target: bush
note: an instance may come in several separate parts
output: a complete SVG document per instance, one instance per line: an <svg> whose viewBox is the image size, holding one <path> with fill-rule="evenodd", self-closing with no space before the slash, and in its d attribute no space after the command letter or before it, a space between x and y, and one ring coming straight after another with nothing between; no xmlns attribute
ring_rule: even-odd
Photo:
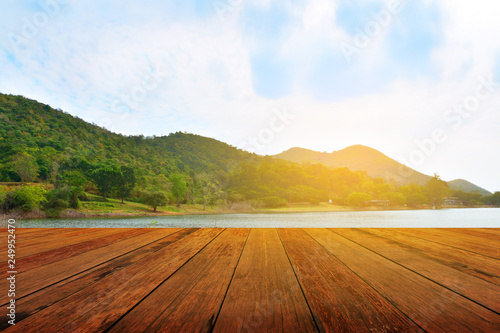
<svg viewBox="0 0 500 333"><path fill-rule="evenodd" d="M44 211L46 212L49 217L58 217L63 210L69 207L76 209L80 206L79 197L81 194L82 190L78 188L72 187L62 187L64 188L55 189L49 192L46 197L47 201L43 206Z"/></svg>
<svg viewBox="0 0 500 333"><path fill-rule="evenodd" d="M260 200L265 208L275 208L287 206L288 202L284 199L279 197L263 197L265 198L261 198Z"/></svg>
<svg viewBox="0 0 500 333"><path fill-rule="evenodd" d="M10 211L16 209L21 211L26 212L32 211L39 208L46 200L45 194L48 192L45 189L39 186L22 186L12 191L7 193L4 198L2 204L2 211Z"/></svg>
<svg viewBox="0 0 500 333"><path fill-rule="evenodd" d="M59 217L60 213L65 209L68 208L68 202L62 199L58 198L51 198L45 206L44 204L44 210L46 213L48 217Z"/></svg>

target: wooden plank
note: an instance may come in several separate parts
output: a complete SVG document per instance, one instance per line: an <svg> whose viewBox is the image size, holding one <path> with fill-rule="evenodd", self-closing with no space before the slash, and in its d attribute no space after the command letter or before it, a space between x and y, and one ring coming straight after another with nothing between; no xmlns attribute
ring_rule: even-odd
<svg viewBox="0 0 500 333"><path fill-rule="evenodd" d="M36 233L50 232L57 231L58 228L29 228L19 227L16 221L16 232L19 232L19 234L26 234L35 232ZM78 228L74 228L72 229L76 229Z"/></svg>
<svg viewBox="0 0 500 333"><path fill-rule="evenodd" d="M41 238L51 235L58 234L62 234L68 232L72 232L80 230L82 230L82 228L21 228L17 227L16 230L16 234L22 235L23 240L24 239Z"/></svg>
<svg viewBox="0 0 500 333"><path fill-rule="evenodd" d="M418 229L412 228L410 229L406 229L404 230L406 234L431 241L437 243L455 247L464 250L484 255L490 257L494 259L500 259L500 253L499 249L484 245L480 243L474 242L467 240L461 239L461 237L444 237L431 229L423 229L425 228Z"/></svg>
<svg viewBox="0 0 500 333"><path fill-rule="evenodd" d="M81 229L68 232L56 233L45 235L42 237L33 237L29 239L24 239L24 236L16 234L16 258L19 259L37 253L54 249L60 247L81 242L81 239L92 239L92 237L96 238L100 235L115 233L108 228L92 229L85 229L81 228ZM6 249L1 249L0 255L4 255L6 253Z"/></svg>
<svg viewBox="0 0 500 333"><path fill-rule="evenodd" d="M71 239L78 239L78 236L97 234L102 233L110 229L102 228L98 228L92 229L86 228L84 229L83 228L76 230L66 231L62 230L61 232L57 233L53 233L46 235L42 237L32 237L26 240L25 235L21 235L18 238L18 244L22 244L24 248L31 246L47 243L51 243L63 240L69 241Z"/></svg>
<svg viewBox="0 0 500 333"><path fill-rule="evenodd" d="M17 279L18 292L15 294L19 298L41 289L105 262L153 242L164 236L158 232L149 232L141 235L123 240L110 245L86 252L70 258L65 259L18 274ZM7 290L8 282L5 278L0 281L0 290ZM6 304L8 300L7 295L0 294L0 304Z"/></svg>
<svg viewBox="0 0 500 333"><path fill-rule="evenodd" d="M425 252L427 256L433 260L482 279L500 286L500 261L478 254L464 250L462 250L433 242L406 234L404 229L387 229L383 228L379 229L371 228L366 229L359 229L365 232L389 239L416 249Z"/></svg>
<svg viewBox="0 0 500 333"><path fill-rule="evenodd" d="M122 315L121 311L130 309L159 285L218 235L223 230L219 229L199 229L187 236L152 254L144 259L106 277L86 288L40 311L17 324L13 327L8 328L5 332L26 332L28 329L35 332L47 331L54 332L58 331L73 332L87 330L87 327L77 325L74 321L90 312L93 316L103 312L106 317L105 321L95 323L99 326L95 331L102 331ZM162 233L161 228L151 234Z"/></svg>
<svg viewBox="0 0 500 333"><path fill-rule="evenodd" d="M439 332L456 332L473 331L496 332L500 326L500 315L445 288L362 247L333 232L327 233L319 229L309 229L305 231L314 238L362 279L412 320L425 330Z"/></svg>
<svg viewBox="0 0 500 333"><path fill-rule="evenodd" d="M280 240L276 230L272 229L252 229L246 244L215 325L214 332L257 331L280 332L307 332L318 331L312 315Z"/></svg>
<svg viewBox="0 0 500 333"><path fill-rule="evenodd" d="M453 231L448 229L440 228L430 228L432 229L425 228L424 231L441 237L445 239L450 238L454 240L459 240L463 242L478 244L499 250L500 250L500 237L497 237L497 239L491 239L487 237L484 237L472 235L467 232L467 229L461 229L463 230L457 228Z"/></svg>
<svg viewBox="0 0 500 333"><path fill-rule="evenodd" d="M99 237L100 235L93 233L89 240L85 241L87 238L80 238L82 242L58 248L48 251L41 252L27 257L21 257L20 259L16 259L17 272L20 273L64 259L70 258L77 255L112 244L121 240L137 236L152 231L152 229L142 229L127 229L126 231L116 230L114 232L106 232L107 236ZM0 278L6 277L9 275L5 271L0 273Z"/></svg>
<svg viewBox="0 0 500 333"><path fill-rule="evenodd" d="M302 230L294 229L280 229L279 234L316 320L321 331L332 332L416 332L422 331L416 324L412 322L402 313L368 285ZM325 234L330 232L324 229Z"/></svg>
<svg viewBox="0 0 500 333"><path fill-rule="evenodd" d="M226 229L225 231L183 266L146 298L116 323L108 332L136 332L140 331L161 332L183 332L210 331L214 320L217 316L249 232L249 229ZM85 320L78 319L76 322L77 326L89 327L93 330L99 322L107 320L107 313L89 313L85 316Z"/></svg>
<svg viewBox="0 0 500 333"><path fill-rule="evenodd" d="M433 260L425 252L416 250L403 244L378 237L356 229L335 229L334 232L384 257L425 277L494 311L500 314L500 286L488 282L465 273Z"/></svg>
<svg viewBox="0 0 500 333"><path fill-rule="evenodd" d="M465 234L473 236L479 237L482 239L488 239L493 240L497 243L496 247L500 247L500 232L493 232L490 230L485 229L469 228L448 228L444 229L439 229L442 230L461 234Z"/></svg>
<svg viewBox="0 0 500 333"><path fill-rule="evenodd" d="M19 238L22 240L37 239L56 234L63 234L67 232L73 232L82 229L80 228L66 228L62 229L52 228L22 228L16 227L15 230L16 235L23 236ZM6 228L1 232L6 232Z"/></svg>
<svg viewBox="0 0 500 333"><path fill-rule="evenodd" d="M197 229L162 229L154 232L159 232L164 233L164 237L160 239L114 259L43 289L37 292L16 300L16 304L18 311L16 321L18 322L51 305L99 281L107 276L116 272L140 260L190 234ZM0 318L0 331L10 326L7 322L8 318Z"/></svg>
<svg viewBox="0 0 500 333"><path fill-rule="evenodd" d="M35 243L29 244L22 243L18 251L18 258L26 257L35 254L72 245L99 238L105 236L135 230L132 228L125 229L111 228L100 228L98 229L83 229L76 235L72 237L68 237L65 235L56 235L48 237L46 240L42 239L37 240Z"/></svg>

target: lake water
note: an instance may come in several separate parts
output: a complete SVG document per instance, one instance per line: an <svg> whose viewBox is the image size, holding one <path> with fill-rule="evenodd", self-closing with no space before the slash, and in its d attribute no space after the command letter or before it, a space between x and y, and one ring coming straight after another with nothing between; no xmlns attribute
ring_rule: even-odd
<svg viewBox="0 0 500 333"><path fill-rule="evenodd" d="M285 227L310 228L321 227L339 228L354 227L392 227L396 228L413 227L437 227L441 228L458 227L481 228L500 228L500 208L473 208L467 209L413 210L387 211L320 212L308 213L263 213L241 214L193 215L146 217L124 218L100 218L66 219L25 220L16 222L18 227L78 227L87 228L108 227L112 228L127 227L148 227L152 221L157 221L154 227L179 227L194 228L219 227L251 228L270 227L274 228Z"/></svg>

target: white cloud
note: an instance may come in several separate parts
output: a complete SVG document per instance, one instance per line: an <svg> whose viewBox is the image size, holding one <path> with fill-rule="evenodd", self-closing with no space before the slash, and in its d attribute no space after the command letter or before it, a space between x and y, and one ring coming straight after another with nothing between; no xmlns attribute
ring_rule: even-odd
<svg viewBox="0 0 500 333"><path fill-rule="evenodd" d="M500 28L496 15L500 5L490 1L478 2L445 0L439 1L445 38L433 54L439 70L435 77L391 77L392 73L380 72L381 78L370 76L372 69L387 65L386 30L357 58L353 68L359 73L367 73L366 80L390 82L356 97L341 98L333 102L322 102L315 99L304 83L309 73L326 49L339 50L340 42L353 38L336 24L336 2L326 1L308 1L298 6L287 5L286 12L294 18L281 39L278 51L284 59L290 59L290 69L293 73L293 94L273 101L255 94L250 56L253 47L243 33L239 21L248 4L240 2L230 14L221 19L216 12L202 18L174 11L172 3L134 7L129 5L71 2L49 21L29 43L26 49L14 53L5 32L0 39L0 91L25 95L125 134L158 135L180 130L209 136L237 145L268 127L275 108L287 109L297 116L260 153L275 153L293 146L303 146L319 150L332 151L357 143L372 146L395 158L407 156L415 147L415 140L425 139L434 128L446 126L442 115L455 103L460 102L474 90L479 76L490 74L500 49L500 42L494 35ZM421 167L422 171L441 172L445 178L459 176L473 180L490 189L500 189L500 179L491 180L493 169L500 167L498 158L490 157L486 148L499 140L498 131L497 98L456 132L451 132L449 140ZM143 100L125 114L113 108L113 104L142 84L150 69L164 71L170 74L154 89L149 90ZM40 7L17 4L0 14L2 32L21 31L24 17L31 17ZM478 164L459 163L468 160L464 155L484 160L483 166L491 166L487 176L477 176ZM261 8L269 8L269 1L262 1Z"/></svg>

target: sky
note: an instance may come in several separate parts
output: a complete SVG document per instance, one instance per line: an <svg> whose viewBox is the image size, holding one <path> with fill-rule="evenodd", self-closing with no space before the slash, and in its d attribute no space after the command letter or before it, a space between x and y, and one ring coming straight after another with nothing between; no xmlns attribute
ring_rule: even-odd
<svg viewBox="0 0 500 333"><path fill-rule="evenodd" d="M275 154L296 146L330 153L358 143L369 146L419 171L431 175L436 172L445 180L463 178L491 191L500 191L500 38L499 3L492 1L432 0L344 0L330 1L282 0L215 0L151 1L0 0L0 92L24 96L42 102L118 133L130 135L160 136L179 131L207 136L258 154Z"/></svg>

